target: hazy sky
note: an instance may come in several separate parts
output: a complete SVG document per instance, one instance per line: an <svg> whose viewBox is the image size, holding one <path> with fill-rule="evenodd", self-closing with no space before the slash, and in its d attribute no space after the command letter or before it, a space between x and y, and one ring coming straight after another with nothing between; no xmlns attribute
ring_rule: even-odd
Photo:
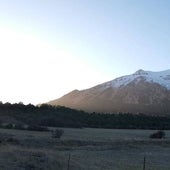
<svg viewBox="0 0 170 170"><path fill-rule="evenodd" d="M0 97L1 102L18 102L22 101L26 104L31 103L35 104L55 99L75 89L85 89L123 75L130 74L140 69L155 71L170 69L170 0L0 0Z"/></svg>

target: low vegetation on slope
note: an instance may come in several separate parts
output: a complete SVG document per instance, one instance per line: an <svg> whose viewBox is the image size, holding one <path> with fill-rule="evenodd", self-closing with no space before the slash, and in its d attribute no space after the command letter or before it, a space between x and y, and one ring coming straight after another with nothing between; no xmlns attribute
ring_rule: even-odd
<svg viewBox="0 0 170 170"><path fill-rule="evenodd" d="M2 104L1 102L0 107L0 121L1 125L8 123L17 124L36 125L40 126L63 127L75 127L79 128L86 127L107 128L128 129L170 129L170 116L148 116L141 114L136 115L128 113L110 114L88 113L60 106L55 107L48 105L35 106L30 104L29 105L19 104L12 104L8 103Z"/></svg>

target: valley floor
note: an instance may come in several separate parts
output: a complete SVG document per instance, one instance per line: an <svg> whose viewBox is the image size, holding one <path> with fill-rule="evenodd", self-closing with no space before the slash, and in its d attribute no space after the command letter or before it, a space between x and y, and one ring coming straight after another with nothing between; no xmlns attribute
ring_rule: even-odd
<svg viewBox="0 0 170 170"><path fill-rule="evenodd" d="M68 165L69 153L70 155L70 159L69 170L141 170L143 167L143 163L144 155L146 158L146 170L170 170L170 131L165 131L166 135L165 139L154 140L149 138L149 135L155 131L149 130L124 130L102 129L97 129L87 128L81 129L63 128L64 134L60 139L52 138L51 132L39 132L5 129L0 129L0 169L3 170L68 170Z"/></svg>

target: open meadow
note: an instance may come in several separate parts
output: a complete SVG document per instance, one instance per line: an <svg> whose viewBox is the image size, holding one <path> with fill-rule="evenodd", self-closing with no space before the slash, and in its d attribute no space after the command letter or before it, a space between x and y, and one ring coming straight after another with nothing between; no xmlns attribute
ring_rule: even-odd
<svg viewBox="0 0 170 170"><path fill-rule="evenodd" d="M0 129L0 170L35 170L72 170L143 170L143 163L144 155L146 158L146 170L170 170L170 131L165 131L166 134L165 139L150 139L149 135L156 131L152 130L127 130L84 128L80 129L66 128L60 128L64 130L64 133L60 139L53 138L51 132L39 132L22 130L6 129ZM69 159L69 154L70 156L70 162Z"/></svg>

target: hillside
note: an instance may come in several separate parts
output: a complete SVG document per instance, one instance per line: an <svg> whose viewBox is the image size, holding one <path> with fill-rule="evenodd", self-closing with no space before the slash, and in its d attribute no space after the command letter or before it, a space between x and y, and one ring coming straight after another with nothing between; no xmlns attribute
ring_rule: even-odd
<svg viewBox="0 0 170 170"><path fill-rule="evenodd" d="M133 74L117 78L113 80L82 91L76 90L73 91L56 100L48 102L48 104L56 106L60 105L76 109L80 109L89 112L112 113L116 113L120 112L127 113L127 112L134 113L157 114L155 115L166 114L170 114L170 70L163 71L159 72L155 72L139 70Z"/></svg>
<svg viewBox="0 0 170 170"><path fill-rule="evenodd" d="M137 115L121 113L122 114L110 114L88 113L68 108L59 106L55 107L49 105L33 106L35 105L12 104L8 103L2 104L1 102L0 107L0 127L12 128L14 124L21 129L25 125L37 126L60 127L71 127L78 128L87 127L104 128L127 129L170 129L170 116L150 116L142 114Z"/></svg>

